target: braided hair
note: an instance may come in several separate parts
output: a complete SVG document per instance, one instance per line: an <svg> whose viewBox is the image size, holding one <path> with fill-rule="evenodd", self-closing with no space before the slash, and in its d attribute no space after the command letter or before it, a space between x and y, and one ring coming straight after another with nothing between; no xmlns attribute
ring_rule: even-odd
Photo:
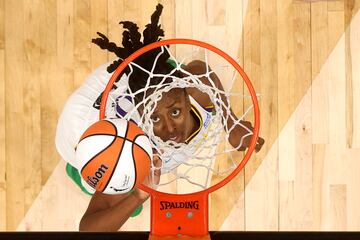
<svg viewBox="0 0 360 240"><path fill-rule="evenodd" d="M114 72L121 63L134 52L147 45L159 41L164 35L164 31L159 23L159 19L162 12L163 6L158 4L155 11L151 16L151 22L145 26L143 33L143 41L141 41L141 34L138 30L138 25L130 21L122 21L118 24L122 25L125 30L122 34L122 47L117 46L115 42L110 42L108 38L102 33L98 32L99 37L91 40L102 49L106 49L110 52L114 53L119 59L115 60L107 67L107 71L110 73ZM131 76L129 78L129 87L132 92L136 92L137 90L145 88L146 84L147 84L148 74L142 70L134 66ZM159 47L143 54L134 60L133 62L145 69L149 71L152 69L154 60L161 50ZM153 73L164 74L169 74L174 68L166 62L170 56L168 52L164 51L159 57ZM163 79L154 77L150 81L150 85L157 85ZM135 96L135 101L143 98L143 92ZM123 73L127 74L131 71L128 66L124 69ZM101 94L96 102L100 103L102 94ZM120 75L116 80L117 83L121 77ZM176 72L171 75L179 75ZM116 88L115 84L112 88Z"/></svg>

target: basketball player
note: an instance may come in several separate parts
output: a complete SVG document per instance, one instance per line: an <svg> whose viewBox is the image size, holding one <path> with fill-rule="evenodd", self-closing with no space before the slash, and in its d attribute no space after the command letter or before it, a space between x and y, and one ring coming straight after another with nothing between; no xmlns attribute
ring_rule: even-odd
<svg viewBox="0 0 360 240"><path fill-rule="evenodd" d="M68 162L67 173L79 186L86 193L93 194L88 207L80 223L80 230L87 231L117 231L131 216L135 216L141 212L142 204L149 198L149 194L137 188L129 194L109 195L98 192L94 192L80 176L75 157L75 148L83 132L92 124L98 120L99 112L99 104L101 100L101 94L112 73L121 64L122 60L145 45L158 41L164 36L164 32L158 23L162 10L160 3L151 17L151 22L146 27L143 33L143 42L140 41L141 35L138 31L138 27L133 22L121 22L125 30L123 34L123 48L117 46L109 41L103 34L98 33L100 37L92 41L101 47L115 53L119 58L108 66L104 65L98 68L75 93L71 96L66 104L59 120L56 138L56 146L62 157ZM196 89L190 88L185 89L175 88L165 93L164 92L151 117L154 127L154 134L164 141L170 141L187 143L200 136L202 132L206 130L202 120L212 115L213 109L209 96ZM125 69L124 73L116 82L121 83L124 79L129 89L134 92L145 87L148 76L143 72L134 68L130 79L125 78L130 69ZM239 127L231 131L229 141L231 145L241 151L245 150L250 144L251 136L245 138L241 146L239 146L241 137L249 132L243 128ZM169 54L161 54L153 73L169 74L175 68L168 60ZM155 49L134 60L138 64L147 69L151 69L153 60L158 54L159 49ZM193 61L182 68L192 74L201 74L206 72L206 65L201 61ZM214 81L217 88L222 89L221 83L215 74L209 75ZM123 109L115 106L115 116L120 117L124 115ZM255 150L259 151L264 143L263 139L259 137ZM133 100L137 103L143 98L143 94L137 94ZM153 78L150 83L155 86L162 80L158 78ZM242 121L243 125L252 130L251 122ZM206 84L210 84L207 78L200 79ZM175 76L182 77L181 72L174 72ZM155 165L159 164L160 159L154 158ZM159 181L159 172L157 172L155 181ZM148 178L143 184L150 184ZM234 124L229 120L227 124ZM139 111L142 111L140 106Z"/></svg>

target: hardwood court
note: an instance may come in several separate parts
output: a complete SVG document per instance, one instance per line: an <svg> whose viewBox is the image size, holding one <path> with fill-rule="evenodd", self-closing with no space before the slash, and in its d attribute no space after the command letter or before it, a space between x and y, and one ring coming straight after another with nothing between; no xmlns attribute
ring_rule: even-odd
<svg viewBox="0 0 360 240"><path fill-rule="evenodd" d="M100 0L93 1L81 0L22 0L16 1L0 0L0 226L0 230L76 230L89 200L66 176L64 163L55 150L54 137L58 117L67 98L84 80L92 70L114 57L90 43L97 31L104 33L113 41L120 42L121 29L117 23L122 20L135 20L142 29L159 1L165 6L161 21L166 33L166 38L192 38L208 42L222 49L239 60L261 96L261 136L267 140L263 149L252 158L244 170L228 185L210 196L210 230L305 230L360 230L360 173L360 104L360 0L319 1L312 3L296 0L202 0L198 1ZM149 230L149 208L146 202L142 214L126 223L123 230Z"/></svg>

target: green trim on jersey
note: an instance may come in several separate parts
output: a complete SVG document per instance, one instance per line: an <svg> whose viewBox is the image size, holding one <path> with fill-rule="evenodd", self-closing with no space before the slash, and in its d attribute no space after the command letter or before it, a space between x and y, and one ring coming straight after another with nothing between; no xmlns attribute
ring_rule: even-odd
<svg viewBox="0 0 360 240"><path fill-rule="evenodd" d="M167 59L167 61L166 62L171 66L174 68L176 68L177 64L176 63L173 59Z"/></svg>
<svg viewBox="0 0 360 240"><path fill-rule="evenodd" d="M66 168L66 172L67 174L75 183L83 192L90 196L94 195L93 194L88 192L84 186L83 186L81 181L81 177L79 173L78 169L77 169L68 163L67 162ZM140 214L143 208L143 205L141 204L135 209L131 216L131 217L135 217ZM133 190L129 192L130 195L133 191Z"/></svg>
<svg viewBox="0 0 360 240"><path fill-rule="evenodd" d="M78 170L74 167L68 163L67 162L66 169L67 175L70 177L83 192L90 196L92 196L92 194L86 190L86 188L82 185L81 178L81 177Z"/></svg>
<svg viewBox="0 0 360 240"><path fill-rule="evenodd" d="M168 64L174 68L178 67L177 66L177 63L172 59L168 58L170 59L166 59L168 60L166 61ZM181 66L182 68L186 66L187 65L182 64Z"/></svg>

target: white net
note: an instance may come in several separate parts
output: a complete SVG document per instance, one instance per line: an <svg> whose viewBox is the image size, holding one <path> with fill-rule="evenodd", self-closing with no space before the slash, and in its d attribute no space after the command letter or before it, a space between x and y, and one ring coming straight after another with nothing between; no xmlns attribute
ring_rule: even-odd
<svg viewBox="0 0 360 240"><path fill-rule="evenodd" d="M106 117L120 117L137 122L151 140L154 151L161 161L161 165L152 163L151 176L151 186L159 191L171 193L188 193L200 191L219 182L227 176L236 168L243 158L243 153L236 150L243 146L245 140L250 140L253 132L243 121L253 121L253 104L249 92L240 75L234 67L220 56L204 48L190 45L169 46L163 46L154 61L151 69L147 70L141 66L133 62L128 65L130 71L127 75L123 74L120 80L115 84L117 88L109 93L106 110ZM163 94L177 88L194 89L203 93L207 94L212 103L211 109L196 102L196 98L190 97L193 106L199 110L199 130L190 142L180 143L169 140L165 142L158 136L154 134L154 124L151 117L162 98ZM148 75L146 87L133 93L128 86L128 80L131 76L135 68L144 72ZM169 62L173 67L172 73L167 74L153 73L159 57L166 52L170 55ZM186 65L194 60L200 60L205 63L205 71L198 73L189 72ZM160 84L152 85L151 81L154 78L161 78ZM161 170L160 182L154 180L155 174ZM144 97L139 102L134 100L139 93ZM172 76L176 71L181 73L181 77ZM221 80L222 88L216 83L217 78ZM235 132L241 132L240 136Z"/></svg>

